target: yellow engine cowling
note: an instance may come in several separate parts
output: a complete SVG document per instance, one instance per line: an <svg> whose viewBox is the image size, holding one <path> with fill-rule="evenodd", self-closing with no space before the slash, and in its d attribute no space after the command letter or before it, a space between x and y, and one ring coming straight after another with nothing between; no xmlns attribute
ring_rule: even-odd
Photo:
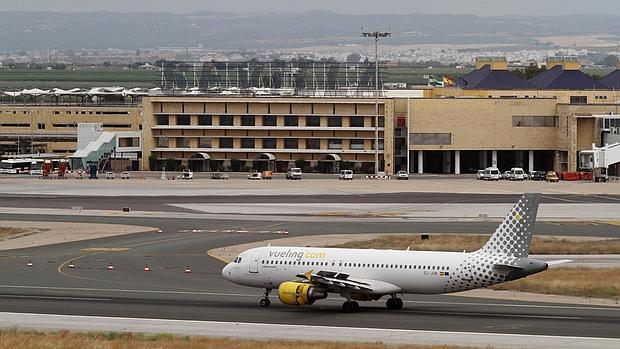
<svg viewBox="0 0 620 349"><path fill-rule="evenodd" d="M326 298L327 294L326 292L318 291L314 285L308 283L294 282L283 282L278 288L278 295L281 302L288 305L308 305L313 304L316 300Z"/></svg>

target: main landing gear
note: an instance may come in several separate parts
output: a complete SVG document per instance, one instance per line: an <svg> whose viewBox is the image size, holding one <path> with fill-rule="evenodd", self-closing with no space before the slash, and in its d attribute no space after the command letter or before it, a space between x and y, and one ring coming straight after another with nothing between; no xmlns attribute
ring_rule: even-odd
<svg viewBox="0 0 620 349"><path fill-rule="evenodd" d="M264 298L260 300L260 303L259 303L261 307L269 307L271 303L269 299L269 295L271 291L270 287L265 289Z"/></svg>
<svg viewBox="0 0 620 349"><path fill-rule="evenodd" d="M389 310L399 310L403 308L403 303L402 299L398 298L394 295L386 300L386 308Z"/></svg>
<svg viewBox="0 0 620 349"><path fill-rule="evenodd" d="M342 311L348 313L353 313L358 311L359 309L359 303L355 301L347 300L342 305Z"/></svg>

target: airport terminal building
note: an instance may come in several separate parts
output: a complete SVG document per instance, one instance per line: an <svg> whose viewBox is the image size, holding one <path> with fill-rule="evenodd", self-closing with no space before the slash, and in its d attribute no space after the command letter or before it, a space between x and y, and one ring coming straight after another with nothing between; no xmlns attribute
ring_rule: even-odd
<svg viewBox="0 0 620 349"><path fill-rule="evenodd" d="M373 173L375 146L379 154L379 170L391 174L403 169L411 173L471 173L488 166L495 166L504 171L516 166L529 170L575 171L579 169L579 152L609 143L620 142L620 67L602 79L595 80L579 70L579 64L572 59L550 58L546 70L527 80L523 80L508 70L505 58L480 58L474 71L457 79L454 86L390 91L383 90L378 100L379 120L377 127L379 142L375 145L375 101L372 93L353 94L289 93L278 95L238 93L152 93L141 98L140 106L130 105L112 107L103 105L77 106L33 106L2 103L0 133L25 136L39 134L72 133L72 127L59 127L84 122L99 122L111 130L141 132L139 168L143 170L160 170L165 164L188 167L196 171L219 171L270 170L281 172L293 166L302 166L307 171L334 173L341 169L353 169L359 173ZM69 151L75 140L49 139L47 151Z"/></svg>

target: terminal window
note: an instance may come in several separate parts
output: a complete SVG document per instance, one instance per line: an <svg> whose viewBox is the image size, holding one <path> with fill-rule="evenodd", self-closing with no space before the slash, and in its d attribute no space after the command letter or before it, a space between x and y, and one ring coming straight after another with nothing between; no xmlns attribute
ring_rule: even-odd
<svg viewBox="0 0 620 349"><path fill-rule="evenodd" d="M331 127L342 127L342 117L329 117L328 120L328 126Z"/></svg>
<svg viewBox="0 0 620 349"><path fill-rule="evenodd" d="M451 145L451 133L412 133L410 136L410 143L416 145Z"/></svg>
<svg viewBox="0 0 620 349"><path fill-rule="evenodd" d="M211 148L211 143L212 138L210 137L199 137L199 148Z"/></svg>
<svg viewBox="0 0 620 349"><path fill-rule="evenodd" d="M320 127L320 117L318 116L309 116L307 117L306 118L306 126L309 127Z"/></svg>
<svg viewBox="0 0 620 349"><path fill-rule="evenodd" d="M198 118L198 125L203 126L208 126L212 125L212 116L210 115L199 115Z"/></svg>
<svg viewBox="0 0 620 349"><path fill-rule="evenodd" d="M262 125L265 126L277 126L277 119L275 115L264 115Z"/></svg>
<svg viewBox="0 0 620 349"><path fill-rule="evenodd" d="M158 147L161 148L168 148L169 144L169 140L168 137L159 137L158 140Z"/></svg>
<svg viewBox="0 0 620 349"><path fill-rule="evenodd" d="M242 126L255 126L255 116L251 115L243 115L241 118L241 122Z"/></svg>
<svg viewBox="0 0 620 349"><path fill-rule="evenodd" d="M306 149L320 149L320 139L315 138L313 139L307 139L306 142Z"/></svg>
<svg viewBox="0 0 620 349"><path fill-rule="evenodd" d="M342 149L342 140L340 139L330 139L328 145L328 149Z"/></svg>
<svg viewBox="0 0 620 349"><path fill-rule="evenodd" d="M284 143L284 147L287 149L298 149L298 139L294 138L286 138Z"/></svg>
<svg viewBox="0 0 620 349"><path fill-rule="evenodd" d="M284 126L298 126L298 117L296 116L285 116L284 122Z"/></svg>
<svg viewBox="0 0 620 349"><path fill-rule="evenodd" d="M231 138L220 138L219 141L219 148L233 148L233 139Z"/></svg>
<svg viewBox="0 0 620 349"><path fill-rule="evenodd" d="M222 126L232 126L234 125L233 116L229 115L220 115L219 120L219 125Z"/></svg>
<svg viewBox="0 0 620 349"><path fill-rule="evenodd" d="M255 147L255 139L253 138L245 138L241 139L241 148L252 149L256 148Z"/></svg>
<svg viewBox="0 0 620 349"><path fill-rule="evenodd" d="M176 138L176 147L179 148L189 148L190 146L190 139L186 137L179 137L181 138Z"/></svg>
<svg viewBox="0 0 620 349"><path fill-rule="evenodd" d="M169 116L167 115L158 115L157 118L157 125L169 125Z"/></svg>
<svg viewBox="0 0 620 349"><path fill-rule="evenodd" d="M558 127L558 117L554 116L512 116L512 126L515 127Z"/></svg>
<svg viewBox="0 0 620 349"><path fill-rule="evenodd" d="M276 139L274 138L264 138L262 142L262 147L265 149L275 149L276 147Z"/></svg>
<svg viewBox="0 0 620 349"><path fill-rule="evenodd" d="M176 118L176 124L178 125L182 125L187 126L191 125L190 116L188 115L177 115Z"/></svg>
<svg viewBox="0 0 620 349"><path fill-rule="evenodd" d="M358 116L352 116L350 119L350 126L353 127L364 127L364 117Z"/></svg>
<svg viewBox="0 0 620 349"><path fill-rule="evenodd" d="M364 150L364 140L362 139L351 139L350 142L350 149L353 150Z"/></svg>

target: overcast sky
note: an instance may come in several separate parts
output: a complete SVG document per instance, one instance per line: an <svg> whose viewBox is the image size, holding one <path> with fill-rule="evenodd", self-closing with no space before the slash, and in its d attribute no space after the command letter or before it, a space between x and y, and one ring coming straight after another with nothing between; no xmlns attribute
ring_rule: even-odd
<svg viewBox="0 0 620 349"><path fill-rule="evenodd" d="M558 15L588 13L613 14L620 15L620 0L522 0L518 1L502 0L348 0L315 0L311 1L289 0L126 0L24 0L18 1L0 0L0 10L9 10L77 12L105 10L127 12L147 11L152 12L175 12L180 13L206 10L210 11L240 13L255 12L299 12L315 10L324 10L341 13L354 14L370 14L445 13L454 14L471 13L483 16L508 15Z"/></svg>

